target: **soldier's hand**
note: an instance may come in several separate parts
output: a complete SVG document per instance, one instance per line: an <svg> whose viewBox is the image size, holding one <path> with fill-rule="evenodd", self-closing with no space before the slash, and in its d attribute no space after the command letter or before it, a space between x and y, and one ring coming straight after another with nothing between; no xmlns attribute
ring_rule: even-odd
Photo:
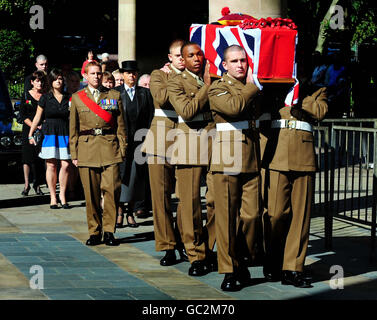
<svg viewBox="0 0 377 320"><path fill-rule="evenodd" d="M75 167L79 166L78 165L78 160L77 159L73 159L72 162Z"/></svg>
<svg viewBox="0 0 377 320"><path fill-rule="evenodd" d="M246 83L253 83L254 85L253 72L250 66L249 65L246 79Z"/></svg>
<svg viewBox="0 0 377 320"><path fill-rule="evenodd" d="M170 63L166 63L161 69L160 67L160 70L166 73L170 73L171 71L169 67L170 65Z"/></svg>
<svg viewBox="0 0 377 320"><path fill-rule="evenodd" d="M206 63L203 76L204 83L208 85L208 86L211 85L211 78L209 70L210 70L210 64L208 60L206 60Z"/></svg>

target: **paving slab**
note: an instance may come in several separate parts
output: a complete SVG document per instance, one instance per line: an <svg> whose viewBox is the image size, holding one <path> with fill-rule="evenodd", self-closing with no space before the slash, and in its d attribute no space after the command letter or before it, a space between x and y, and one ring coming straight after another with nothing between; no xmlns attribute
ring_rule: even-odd
<svg viewBox="0 0 377 320"><path fill-rule="evenodd" d="M215 272L197 278L188 276L189 263L181 262L169 267L160 267L159 262L164 253L155 251L152 217L137 220L141 226L136 229L126 227L117 230L115 236L121 239L121 245L117 247L110 247L103 245L89 247L84 244L88 237L85 210L82 201L74 201L70 210L51 210L48 203L0 208L0 267L3 272L0 276L0 299L55 300L147 300L159 301L182 300L212 300L221 301L250 300L254 301L265 300L326 299L330 300L349 299L358 299L365 300L376 299L377 275L377 264L369 262L369 241L370 231L367 227L337 218L334 221L332 250L324 250L324 217L314 215L311 220L310 238L306 266L314 275L313 288L301 289L263 281L263 266L254 266L249 268L253 278L251 284L238 292L224 292L219 289L223 276ZM44 289L30 289L30 280L33 275L29 269L35 265L43 266L44 276ZM344 288L335 290L331 288L331 281L334 274L329 271L332 266L341 266L344 272Z"/></svg>

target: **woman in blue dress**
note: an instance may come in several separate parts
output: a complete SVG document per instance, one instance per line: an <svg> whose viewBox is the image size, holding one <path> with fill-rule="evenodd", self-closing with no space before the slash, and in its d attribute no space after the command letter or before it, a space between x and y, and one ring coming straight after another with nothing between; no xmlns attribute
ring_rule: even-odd
<svg viewBox="0 0 377 320"><path fill-rule="evenodd" d="M39 101L36 114L29 132L29 140L30 144L35 144L33 134L43 115L45 119L42 126L43 138L41 151L39 157L46 160L46 179L50 193L50 209L59 209L56 191L56 186L58 177L57 170L60 161L59 182L59 197L63 208L68 210L69 206L66 200L66 193L68 178L68 170L70 158L69 145L69 105L70 95L64 92L64 79L61 70L53 69L49 75L50 92L42 96Z"/></svg>

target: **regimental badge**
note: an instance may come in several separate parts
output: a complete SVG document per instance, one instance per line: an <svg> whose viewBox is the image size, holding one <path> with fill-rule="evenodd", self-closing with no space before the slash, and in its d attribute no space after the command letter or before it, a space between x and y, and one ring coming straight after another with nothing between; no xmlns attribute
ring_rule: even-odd
<svg viewBox="0 0 377 320"><path fill-rule="evenodd" d="M119 110L118 109L118 104L117 99L102 99L101 98L100 103L101 108L107 111Z"/></svg>

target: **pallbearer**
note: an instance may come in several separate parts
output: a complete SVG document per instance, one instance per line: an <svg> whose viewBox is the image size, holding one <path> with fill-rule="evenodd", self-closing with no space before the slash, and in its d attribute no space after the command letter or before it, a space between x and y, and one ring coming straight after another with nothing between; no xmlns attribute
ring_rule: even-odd
<svg viewBox="0 0 377 320"><path fill-rule="evenodd" d="M267 169L265 181L268 194L268 209L263 218L264 224L266 255L266 262L264 268L264 273L268 281L277 281L281 279L282 284L300 287L310 287L311 279L304 274L304 265L309 239L309 228L314 179L316 168L314 146L313 126L315 122L323 119L328 110L326 88L322 88L317 91L306 90L303 85L300 89L301 96L297 105L293 107L284 106L284 94L279 98L278 89L268 92L277 98L274 104L270 103L272 120L267 142L262 161L262 166Z"/></svg>
<svg viewBox="0 0 377 320"><path fill-rule="evenodd" d="M215 197L216 219L216 235L219 273L226 274L220 288L225 291L237 291L251 279L245 257L251 256L254 246L256 224L260 214L260 155L258 134L256 128L254 100L260 90L254 83L252 72L248 65L245 49L237 45L233 45L224 50L223 68L227 71L220 80L215 81L211 86L209 92L210 107L216 123L216 138L213 144L213 150L210 169L213 174L213 180L216 187Z"/></svg>
<svg viewBox="0 0 377 320"><path fill-rule="evenodd" d="M174 227L171 203L171 196L174 190L175 180L175 167L170 163L171 157L168 151L174 140L166 138L169 132L176 129L178 124L178 115L170 103L167 90L168 79L182 72L185 68L183 60L181 56L181 47L185 41L181 40L174 40L170 46L168 56L170 63L158 70L154 70L151 75L150 85L150 89L153 99L155 110L153 119L142 149L148 156L148 163L152 201L155 241L155 245L156 251L165 251L165 255L160 261L161 266L168 266L176 263L176 258L175 249L178 250L181 260L188 261L184 248L180 240L180 235ZM181 218L177 212L177 219Z"/></svg>
<svg viewBox="0 0 377 320"><path fill-rule="evenodd" d="M189 42L182 46L181 51L185 66L185 71L168 79L168 92L170 101L178 115L178 124L176 138L173 146L172 163L176 164L176 175L178 187L182 230L182 238L191 266L188 272L190 276L201 276L217 268L215 256L212 251L214 243L214 206L212 180L212 175L208 172L211 154L211 132L214 128L214 123L211 116L208 100L208 89L211 82L208 68L204 68L204 55L201 49L197 44ZM203 228L201 205L200 183L202 174L206 177L208 189L206 194L207 206L207 223Z"/></svg>

